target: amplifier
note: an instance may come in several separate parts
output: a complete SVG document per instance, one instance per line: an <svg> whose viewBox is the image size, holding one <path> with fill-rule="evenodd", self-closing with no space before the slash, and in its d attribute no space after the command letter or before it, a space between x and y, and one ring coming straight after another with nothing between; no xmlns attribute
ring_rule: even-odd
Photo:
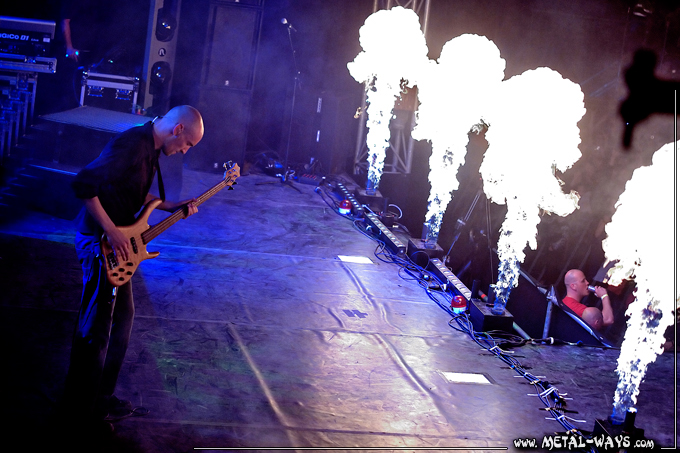
<svg viewBox="0 0 680 453"><path fill-rule="evenodd" d="M51 44L54 38L55 33L56 23L52 21L48 21L4 16L0 16L0 53L20 55L31 57L45 57L50 56Z"/></svg>

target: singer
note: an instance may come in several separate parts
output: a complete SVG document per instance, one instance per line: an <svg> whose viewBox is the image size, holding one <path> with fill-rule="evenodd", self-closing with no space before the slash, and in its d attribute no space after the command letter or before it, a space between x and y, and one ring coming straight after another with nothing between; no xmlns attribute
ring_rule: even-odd
<svg viewBox="0 0 680 453"><path fill-rule="evenodd" d="M614 323L614 317L609 296L606 289L600 286L594 286L594 294L602 300L602 311L596 307L589 307L580 302L582 299L590 294L589 283L583 272L577 269L572 269L567 272L564 279L567 292L566 296L562 302L573 311L595 330L600 331Z"/></svg>

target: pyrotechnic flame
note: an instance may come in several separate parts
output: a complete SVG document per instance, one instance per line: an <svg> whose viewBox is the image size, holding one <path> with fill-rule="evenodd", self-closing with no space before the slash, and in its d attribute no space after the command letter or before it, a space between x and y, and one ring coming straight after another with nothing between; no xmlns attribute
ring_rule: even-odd
<svg viewBox="0 0 680 453"><path fill-rule="evenodd" d="M665 329L674 322L673 299L678 300L672 289L674 262L671 248L674 238L673 185L674 181L673 142L659 149L653 156L652 165L636 169L618 200L616 212L605 228L608 237L603 241L603 249L608 260L618 262L609 272L610 284L619 285L623 279L634 278L636 284L635 301L629 305L626 314L629 318L618 361L617 372L619 379L614 398L613 420L623 420L627 409L636 403L639 387L648 367L662 351Z"/></svg>
<svg viewBox="0 0 680 453"><path fill-rule="evenodd" d="M564 78L557 72L548 68L537 68L502 82L498 98L489 113L489 128L486 135L489 145L480 168L484 183L484 191L489 199L499 204L507 204L508 210L506 218L502 225L498 244L499 272L495 293L496 299L495 313L502 313L512 288L516 286L519 273L519 265L525 260L524 249L528 244L533 250L537 247L536 239L540 210L564 216L568 215L578 207L578 193L563 194L560 183L553 173L553 169L563 172L572 166L582 155L578 147L580 143L580 133L577 123L585 115L584 96L578 85Z"/></svg>
<svg viewBox="0 0 680 453"><path fill-rule="evenodd" d="M360 43L363 50L347 66L352 77L359 82L365 83L368 106L366 110L368 131L367 140L369 169L368 178L373 188L377 188L383 171L385 151L389 144L390 133L389 124L394 106L404 87L411 87L416 84L423 67L429 62L427 45L417 15L413 10L400 7L395 7L389 10L379 10L368 17L360 30Z"/></svg>
<svg viewBox="0 0 680 453"><path fill-rule="evenodd" d="M466 33L449 41L444 45L438 63L431 62L421 78L418 87L419 108L417 114L417 125L411 135L417 140L428 139L432 145L429 180L431 185L426 222L429 226L427 241L434 243L440 230L443 216L452 197L452 192L458 188L457 171L464 162L467 150L468 134L472 127L481 123L485 111L495 97L497 89L504 77L505 64L496 45L485 37Z"/></svg>

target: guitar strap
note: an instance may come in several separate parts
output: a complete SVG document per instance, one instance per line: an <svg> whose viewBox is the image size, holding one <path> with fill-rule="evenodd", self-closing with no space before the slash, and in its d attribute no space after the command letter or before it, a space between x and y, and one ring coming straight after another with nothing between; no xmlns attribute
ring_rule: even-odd
<svg viewBox="0 0 680 453"><path fill-rule="evenodd" d="M158 184L159 194L162 201L165 201L165 194L164 187L162 179L161 171L159 162L159 158L156 162L156 167L158 178Z"/></svg>
<svg viewBox="0 0 680 453"><path fill-rule="evenodd" d="M160 152L159 150L159 155L157 160L156 161L156 168L158 176L158 184L159 194L162 201L165 201L165 193L164 189L159 160L160 162ZM153 125L157 119L162 118L161 116L156 116L151 122Z"/></svg>

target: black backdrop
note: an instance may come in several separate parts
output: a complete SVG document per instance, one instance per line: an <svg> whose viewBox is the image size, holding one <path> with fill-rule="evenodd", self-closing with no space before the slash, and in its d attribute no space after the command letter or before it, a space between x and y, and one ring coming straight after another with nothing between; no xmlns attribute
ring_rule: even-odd
<svg viewBox="0 0 680 453"><path fill-rule="evenodd" d="M191 103L201 107L206 117L206 139L191 154L190 166L207 169L222 159L251 160L261 152L276 153L283 159L287 143L294 74L293 58L283 17L298 30L291 32L302 82L293 114L289 163L302 164L313 158L320 160L326 173L352 172L358 125L353 116L363 97L362 86L351 78L345 65L360 52L359 29L373 9L373 0L320 1L316 0L184 0L180 20L178 57L174 76L172 104ZM427 40L432 60L437 58L445 41L466 32L484 35L495 42L507 64L506 78L540 66L548 66L582 86L588 111L580 123L583 158L562 176L565 191L576 189L583 195L581 211L564 219L545 217L539 227L538 252L528 251L524 267L532 269L532 276L549 284L559 280L564 266L584 267L589 278L602 261L602 225L610 220L615 203L635 168L649 163L653 152L673 137L673 119L653 117L637 127L632 149L626 152L621 147L622 125L617 105L627 94L622 75L637 48L651 48L659 56L658 76L678 80L680 67L680 12L676 1L590 0L432 0ZM401 221L418 237L427 207L429 143L417 142L411 175L384 175L379 190L405 213ZM487 279L494 273L494 263L490 263L485 238L478 235L490 225L490 244L496 244L498 224L504 215L504 206L486 206L483 197L452 251L450 266L457 272L475 258L469 269L489 269ZM464 181L448 208L438 240L443 249L448 250L456 234L457 219L463 218L480 186L478 168L486 146L484 136L473 136L461 177ZM59 1L45 0L23 5L14 3L3 7L2 15L54 19ZM224 28L211 28L211 6L224 12ZM226 78L234 82L225 87L216 82ZM321 98L322 112L316 112Z"/></svg>

